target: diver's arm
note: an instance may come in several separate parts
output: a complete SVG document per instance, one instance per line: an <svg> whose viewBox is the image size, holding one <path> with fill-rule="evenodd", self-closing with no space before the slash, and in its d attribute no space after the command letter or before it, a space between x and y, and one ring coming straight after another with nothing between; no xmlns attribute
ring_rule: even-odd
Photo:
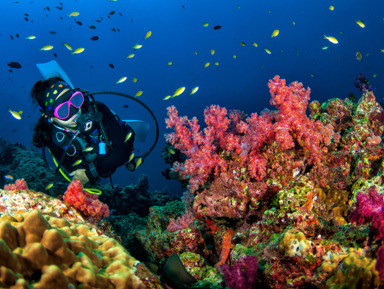
<svg viewBox="0 0 384 289"><path fill-rule="evenodd" d="M94 177L91 172L88 163L82 161L78 164L76 164L81 158L80 153L76 153L72 155L66 155L61 165L62 170L64 168L63 172L67 175L68 178L74 179L78 179L84 184L89 181L93 182L96 181L97 177L98 176ZM54 143L52 143L47 146L55 158L58 163L63 155L64 149L58 146ZM85 173L81 173L81 171L84 172Z"/></svg>

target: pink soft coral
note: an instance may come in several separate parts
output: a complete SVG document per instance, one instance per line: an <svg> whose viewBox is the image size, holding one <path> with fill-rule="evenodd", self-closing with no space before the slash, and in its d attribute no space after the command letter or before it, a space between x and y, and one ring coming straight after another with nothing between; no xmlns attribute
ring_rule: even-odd
<svg viewBox="0 0 384 289"><path fill-rule="evenodd" d="M167 128L171 128L175 131L166 135L166 140L188 157L183 163L175 162L172 169L189 182L189 189L192 194L199 193L194 203L194 211L199 216L210 216L240 218L246 214L249 208L257 206L271 187L266 182L267 178L274 180L277 186L284 185L291 180L295 171L303 170L310 165L314 174L320 175L324 166L324 157L333 135L333 125L323 126L321 122L312 120L306 116L306 109L308 105L310 89L305 89L301 83L295 82L288 85L278 75L268 82L271 95L271 104L277 107L277 111L265 111L259 115L253 112L249 117L238 110L229 111L214 104L204 110L204 117L207 126L202 131L195 116L190 120L186 117L180 117L174 105L168 108Z"/></svg>
<svg viewBox="0 0 384 289"><path fill-rule="evenodd" d="M102 203L98 200L96 195L90 194L83 190L80 180L73 180L69 185L63 197L64 201L72 205L77 209L83 213L85 217L90 218L97 220L100 220L102 216L107 217L109 214L109 210L107 205Z"/></svg>
<svg viewBox="0 0 384 289"><path fill-rule="evenodd" d="M21 179L17 179L14 184L8 184L4 186L4 190L12 191L19 190L28 190L28 187L26 182L23 178Z"/></svg>
<svg viewBox="0 0 384 289"><path fill-rule="evenodd" d="M187 210L184 215L181 216L176 219L171 218L168 227L167 225L167 230L171 232L174 231L176 231L188 228L194 221L194 217L193 213Z"/></svg>

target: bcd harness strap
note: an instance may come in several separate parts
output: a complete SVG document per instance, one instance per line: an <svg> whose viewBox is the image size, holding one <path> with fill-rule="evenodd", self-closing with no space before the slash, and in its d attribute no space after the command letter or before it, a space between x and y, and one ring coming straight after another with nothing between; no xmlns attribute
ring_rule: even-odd
<svg viewBox="0 0 384 289"><path fill-rule="evenodd" d="M58 172L60 172L63 177L69 182L73 181L67 176L69 175L67 171L63 168L60 167L59 164L54 156L49 149L50 148L47 148L49 153L51 156L54 163L56 167L55 174ZM101 190L94 188L83 188L83 190L91 194L94 194L99 195L103 192ZM43 147L42 152L44 161L48 169L51 170L48 164L45 153L45 147Z"/></svg>

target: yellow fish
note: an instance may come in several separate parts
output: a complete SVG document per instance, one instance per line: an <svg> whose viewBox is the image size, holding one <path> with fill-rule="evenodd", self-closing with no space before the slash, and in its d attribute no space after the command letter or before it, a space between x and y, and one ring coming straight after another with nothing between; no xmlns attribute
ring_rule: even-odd
<svg viewBox="0 0 384 289"><path fill-rule="evenodd" d="M135 169L136 169L140 166L142 162L142 158L138 158L136 162Z"/></svg>
<svg viewBox="0 0 384 289"><path fill-rule="evenodd" d="M115 83L117 84L121 83L127 80L127 77L122 77Z"/></svg>
<svg viewBox="0 0 384 289"><path fill-rule="evenodd" d="M54 184L52 183L48 184L45 188L45 190L48 190L52 188Z"/></svg>
<svg viewBox="0 0 384 289"><path fill-rule="evenodd" d="M329 48L329 46L324 46L323 45L322 50L325 50Z"/></svg>
<svg viewBox="0 0 384 289"><path fill-rule="evenodd" d="M334 37L332 36L328 36L324 35L324 39L326 39L332 43L334 44L338 44L338 40Z"/></svg>
<svg viewBox="0 0 384 289"><path fill-rule="evenodd" d="M365 24L360 20L357 20L356 22L361 28L365 28Z"/></svg>
<svg viewBox="0 0 384 289"><path fill-rule="evenodd" d="M173 96L170 95L168 95L164 97L163 100L167 100L171 98Z"/></svg>
<svg viewBox="0 0 384 289"><path fill-rule="evenodd" d="M146 34L145 39L149 38L152 34L152 31L148 31Z"/></svg>
<svg viewBox="0 0 384 289"><path fill-rule="evenodd" d="M182 87L178 88L172 96L173 97L179 96L180 95L185 91L185 87Z"/></svg>
<svg viewBox="0 0 384 289"><path fill-rule="evenodd" d="M241 46L245 46L247 44L245 42L241 42L240 44Z"/></svg>
<svg viewBox="0 0 384 289"><path fill-rule="evenodd" d="M125 144L131 137L132 135L132 132L129 132L126 136L125 140L124 141Z"/></svg>
<svg viewBox="0 0 384 289"><path fill-rule="evenodd" d="M208 21L207 23L202 24L203 27L208 27L209 25Z"/></svg>
<svg viewBox="0 0 384 289"><path fill-rule="evenodd" d="M129 158L128 162L132 161L133 157L134 159L135 154L132 152Z"/></svg>
<svg viewBox="0 0 384 289"><path fill-rule="evenodd" d="M169 153L173 155L174 154L176 153L174 149L170 147L169 146L168 151Z"/></svg>
<svg viewBox="0 0 384 289"><path fill-rule="evenodd" d="M218 66L219 64L219 62L215 62L214 65Z"/></svg>
<svg viewBox="0 0 384 289"><path fill-rule="evenodd" d="M86 48L78 48L74 50L71 54L78 54L82 53L85 49Z"/></svg>
<svg viewBox="0 0 384 289"><path fill-rule="evenodd" d="M193 95L194 94L198 91L199 87L197 86L195 87L191 90L191 91L189 95Z"/></svg>
<svg viewBox="0 0 384 289"><path fill-rule="evenodd" d="M93 150L95 148L91 147L87 147L83 149L83 152L89 152Z"/></svg>
<svg viewBox="0 0 384 289"><path fill-rule="evenodd" d="M279 35L279 30L277 29L273 31L271 37L272 38L273 38Z"/></svg>
<svg viewBox="0 0 384 289"><path fill-rule="evenodd" d="M70 17L76 17L80 15L80 13L75 11L73 12L72 12L66 16Z"/></svg>
<svg viewBox="0 0 384 289"><path fill-rule="evenodd" d="M140 44L135 44L132 48L137 50L138 49L142 48L142 45Z"/></svg>
<svg viewBox="0 0 384 289"><path fill-rule="evenodd" d="M381 49L380 52L384 53L384 49Z"/></svg>
<svg viewBox="0 0 384 289"><path fill-rule="evenodd" d="M143 93L143 91L138 91L134 96L134 97L138 97L142 95Z"/></svg>
<svg viewBox="0 0 384 289"><path fill-rule="evenodd" d="M129 54L126 58L132 58L136 55L132 53L133 54Z"/></svg>
<svg viewBox="0 0 384 289"><path fill-rule="evenodd" d="M210 64L210 62L206 62L208 63L205 63L204 67L208 67Z"/></svg>
<svg viewBox="0 0 384 289"><path fill-rule="evenodd" d="M264 49L266 53L271 54L271 51L269 49L265 48Z"/></svg>
<svg viewBox="0 0 384 289"><path fill-rule="evenodd" d="M32 40L36 38L36 36L32 35L31 35L24 38L31 40Z"/></svg>
<svg viewBox="0 0 384 289"><path fill-rule="evenodd" d="M138 80L136 77L133 77L132 80L132 82L136 83Z"/></svg>
<svg viewBox="0 0 384 289"><path fill-rule="evenodd" d="M72 51L73 49L71 46L66 43L63 43L63 44L68 50Z"/></svg>
<svg viewBox="0 0 384 289"><path fill-rule="evenodd" d="M210 52L212 56L213 55L215 54L215 50L212 49Z"/></svg>
<svg viewBox="0 0 384 289"><path fill-rule="evenodd" d="M75 161L76 162L72 164L72 167L76 166L82 163L82 159L77 159L79 160Z"/></svg>
<svg viewBox="0 0 384 289"><path fill-rule="evenodd" d="M356 59L360 61L362 60L362 56L361 52L357 51L356 54Z"/></svg>
<svg viewBox="0 0 384 289"><path fill-rule="evenodd" d="M237 55L233 55L233 58L236 59L237 57Z"/></svg>
<svg viewBox="0 0 384 289"><path fill-rule="evenodd" d="M254 47L258 47L258 44L254 42L252 44Z"/></svg>
<svg viewBox="0 0 384 289"><path fill-rule="evenodd" d="M173 64L172 61L170 61L166 64L168 65L172 65Z"/></svg>
<svg viewBox="0 0 384 289"><path fill-rule="evenodd" d="M9 108L9 111L12 116L13 117L18 120L21 120L22 116L21 118L21 113L22 115L23 111L14 111Z"/></svg>
<svg viewBox="0 0 384 289"><path fill-rule="evenodd" d="M53 49L53 46L51 45L47 45L43 46L41 49L40 47L40 51L48 51Z"/></svg>
<svg viewBox="0 0 384 289"><path fill-rule="evenodd" d="M329 6L329 10L333 11L334 10L334 6L330 5L332 6Z"/></svg>

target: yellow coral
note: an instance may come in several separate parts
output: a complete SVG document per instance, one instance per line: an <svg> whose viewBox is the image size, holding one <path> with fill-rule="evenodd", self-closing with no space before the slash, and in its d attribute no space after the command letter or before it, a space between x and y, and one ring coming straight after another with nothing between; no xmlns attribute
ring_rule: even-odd
<svg viewBox="0 0 384 289"><path fill-rule="evenodd" d="M119 288L162 288L158 279L154 276L139 262L135 259L115 240L103 235L99 235L97 232L82 224L77 224L64 220L41 214L37 210L23 215L18 215L17 219L7 215L0 216L0 284L8 288L30 288L29 284L37 289L54 288L76 288L77 284L80 288L98 288L102 289ZM41 273L40 281L25 281L32 280ZM137 271L141 272L136 275Z"/></svg>
<svg viewBox="0 0 384 289"><path fill-rule="evenodd" d="M337 265L335 274L325 282L330 289L360 289L377 288L380 284L380 278L378 273L375 268L376 260L371 259L354 250L349 250L349 252L346 256L340 255L332 260L331 266ZM322 270L327 269L327 265L323 265L324 263L321 266ZM341 258L343 260L340 262Z"/></svg>

